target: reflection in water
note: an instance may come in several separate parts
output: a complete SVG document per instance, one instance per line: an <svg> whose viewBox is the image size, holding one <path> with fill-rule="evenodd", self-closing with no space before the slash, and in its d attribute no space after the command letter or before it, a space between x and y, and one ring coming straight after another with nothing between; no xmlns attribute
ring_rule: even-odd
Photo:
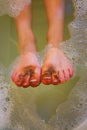
<svg viewBox="0 0 87 130"><path fill-rule="evenodd" d="M39 115L37 111L37 104L36 97L40 98L39 94L44 90L40 87L36 88L38 89L36 90L32 88L26 89L21 88L16 88L12 83L10 86L6 78L8 76L4 73L2 65L1 67L0 65L0 130L59 130L70 130L78 125L82 122L87 118L87 88L87 72L87 44L87 0L73 0L74 5L75 9L75 17L74 21L69 24L70 31L71 37L68 41L64 42L62 45L64 48L65 53L67 53L67 54L74 64L76 71L75 76L76 76L80 77L78 82L72 90L69 96L67 101L64 102L64 99L62 99L63 104L57 106L57 108L56 113L53 113L54 116L49 119L48 123L43 120L42 119ZM51 101L49 100L48 108L48 112L49 112L51 108L49 107L51 102L53 97L52 95ZM44 88L48 89L49 92L49 88ZM43 99L40 100L43 102ZM55 101L58 102L58 99ZM57 95L58 97L58 92Z"/></svg>

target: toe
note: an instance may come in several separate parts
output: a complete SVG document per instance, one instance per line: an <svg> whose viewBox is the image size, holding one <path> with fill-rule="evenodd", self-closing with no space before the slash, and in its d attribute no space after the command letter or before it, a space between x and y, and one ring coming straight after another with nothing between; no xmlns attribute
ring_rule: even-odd
<svg viewBox="0 0 87 130"><path fill-rule="evenodd" d="M13 72L11 76L12 81L15 82L16 72Z"/></svg>
<svg viewBox="0 0 87 130"><path fill-rule="evenodd" d="M65 81L68 81L70 79L70 75L68 70L67 69L63 71L65 79Z"/></svg>
<svg viewBox="0 0 87 130"><path fill-rule="evenodd" d="M72 67L68 69L69 74L70 78L73 76L74 71Z"/></svg>
<svg viewBox="0 0 87 130"><path fill-rule="evenodd" d="M36 67L34 71L33 69L33 72L30 77L30 85L31 87L35 87L39 86L41 82L41 77L40 79L41 75L41 68L40 67Z"/></svg>
<svg viewBox="0 0 87 130"><path fill-rule="evenodd" d="M14 73L12 79L15 84L19 87L21 87L23 80L23 75L19 73Z"/></svg>
<svg viewBox="0 0 87 130"><path fill-rule="evenodd" d="M43 84L48 85L52 84L52 74L54 71L54 67L52 66L46 65L46 67L43 66L42 71L42 75L41 80Z"/></svg>
<svg viewBox="0 0 87 130"><path fill-rule="evenodd" d="M52 84L55 85L59 84L58 74L55 72L53 72L52 75Z"/></svg>
<svg viewBox="0 0 87 130"><path fill-rule="evenodd" d="M15 73L14 71L11 77L13 82L17 82L19 76L19 72L18 74L15 70Z"/></svg>
<svg viewBox="0 0 87 130"><path fill-rule="evenodd" d="M51 84L52 77L50 72L48 71L47 71L43 73L42 76L42 83L46 85L47 85Z"/></svg>
<svg viewBox="0 0 87 130"><path fill-rule="evenodd" d="M31 75L30 81L30 85L31 87L35 87L39 86L40 82L38 79L38 76L36 74L32 74L34 75Z"/></svg>
<svg viewBox="0 0 87 130"><path fill-rule="evenodd" d="M60 83L64 83L65 82L65 78L64 75L63 70L62 70L58 72L59 82Z"/></svg>
<svg viewBox="0 0 87 130"><path fill-rule="evenodd" d="M28 74L27 73L24 77L24 79L22 85L24 88L30 87L29 86L30 75Z"/></svg>
<svg viewBox="0 0 87 130"><path fill-rule="evenodd" d="M18 77L17 81L16 82L17 86L21 87L24 79L24 77L21 73Z"/></svg>

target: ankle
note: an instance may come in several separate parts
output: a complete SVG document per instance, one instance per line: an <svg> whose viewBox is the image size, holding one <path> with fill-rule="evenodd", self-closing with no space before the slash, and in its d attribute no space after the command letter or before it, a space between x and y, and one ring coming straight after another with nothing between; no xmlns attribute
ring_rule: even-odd
<svg viewBox="0 0 87 130"><path fill-rule="evenodd" d="M62 29L58 29L56 26L52 26L54 27L49 28L47 36L47 42L52 44L54 46L59 46L59 45L63 40L63 30Z"/></svg>
<svg viewBox="0 0 87 130"><path fill-rule="evenodd" d="M37 50L36 45L36 39L33 33L31 32L25 32L22 34L20 34L19 39L19 50L21 54L29 52L34 52L34 54Z"/></svg>
<svg viewBox="0 0 87 130"><path fill-rule="evenodd" d="M52 45L53 47L57 47L58 48L63 40L63 38L61 37L56 38L55 36L51 36L47 38L47 41L48 45Z"/></svg>
<svg viewBox="0 0 87 130"><path fill-rule="evenodd" d="M28 43L23 46L19 47L19 50L20 54L27 54L28 52L37 53L37 51L35 43L30 43L32 44Z"/></svg>

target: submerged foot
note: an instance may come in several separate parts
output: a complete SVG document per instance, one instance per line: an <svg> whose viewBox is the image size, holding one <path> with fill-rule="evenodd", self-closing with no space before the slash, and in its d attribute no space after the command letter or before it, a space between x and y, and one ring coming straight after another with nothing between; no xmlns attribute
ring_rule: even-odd
<svg viewBox="0 0 87 130"><path fill-rule="evenodd" d="M53 84L55 85L63 83L69 80L73 75L73 68L71 63L67 57L65 55L61 49L55 48L50 48L47 53L45 58L44 61L42 68L42 79L41 77L42 83L47 85L49 84Z"/></svg>
<svg viewBox="0 0 87 130"><path fill-rule="evenodd" d="M24 87L25 88L31 86L31 87L35 87L39 85L40 83L41 69L40 64L37 57L34 53L28 52L27 54L21 55L21 56L12 74L12 79L15 84L20 87Z"/></svg>

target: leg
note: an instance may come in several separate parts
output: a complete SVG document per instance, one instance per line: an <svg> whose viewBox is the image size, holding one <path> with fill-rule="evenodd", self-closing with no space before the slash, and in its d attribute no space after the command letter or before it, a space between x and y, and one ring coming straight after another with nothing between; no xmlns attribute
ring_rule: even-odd
<svg viewBox="0 0 87 130"><path fill-rule="evenodd" d="M48 44L52 46L48 51L45 58L42 68L42 82L45 84L56 84L63 83L68 80L69 80L70 76L71 78L73 74L73 68L70 62L67 58L63 52L59 47L59 43L62 42L63 38L63 29L64 17L65 5L65 1L63 0L50 0L50 3L49 0L44 0L47 14L49 26L48 30L47 39Z"/></svg>
<svg viewBox="0 0 87 130"><path fill-rule="evenodd" d="M12 74L12 80L14 81L17 86L21 86L26 87L30 86L34 87L39 85L40 83L40 78L41 68L38 60L36 54L37 51L35 43L36 43L35 37L32 31L32 29L31 25L32 19L31 4L30 4L24 8L24 9L20 14L20 15L15 18L14 17L15 21L15 22L18 34L19 43L19 47L20 55L21 55L18 63L17 64L15 69Z"/></svg>

